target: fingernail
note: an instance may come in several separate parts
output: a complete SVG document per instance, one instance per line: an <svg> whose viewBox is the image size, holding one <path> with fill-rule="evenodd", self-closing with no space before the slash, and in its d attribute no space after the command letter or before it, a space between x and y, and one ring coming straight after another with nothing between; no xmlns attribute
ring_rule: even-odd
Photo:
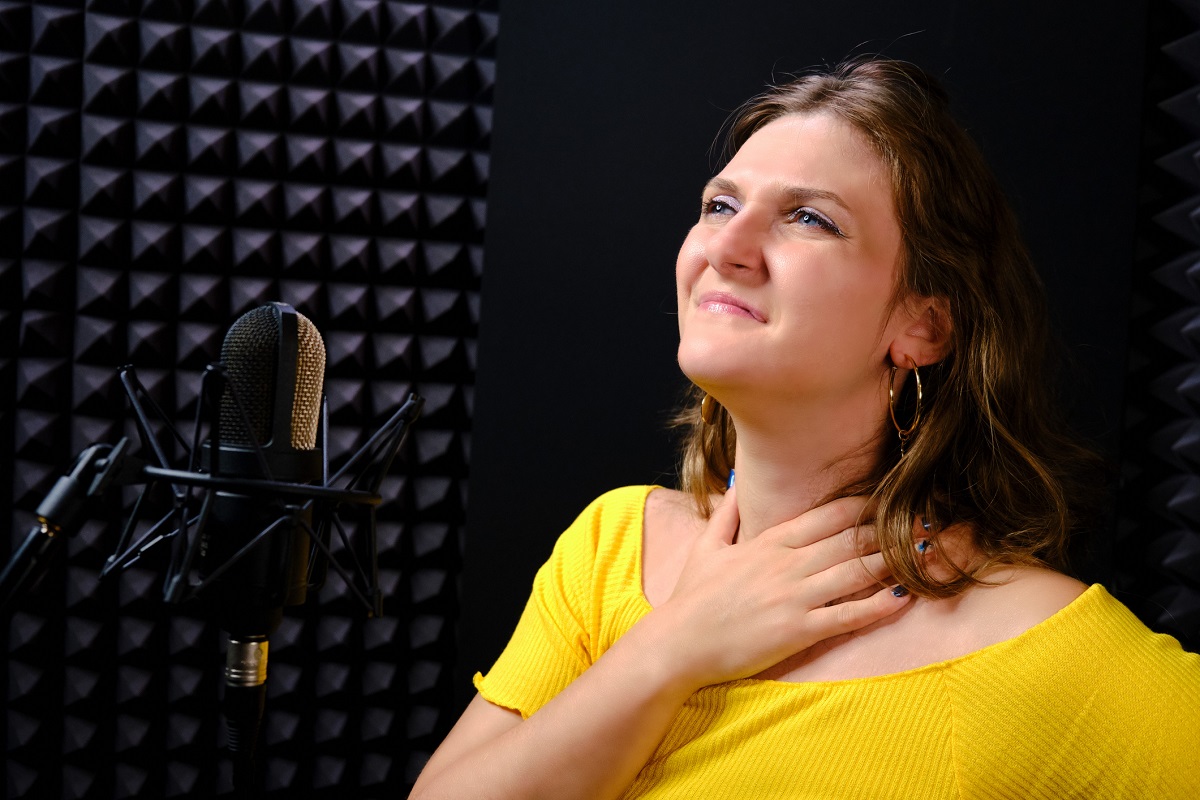
<svg viewBox="0 0 1200 800"><path fill-rule="evenodd" d="M925 531L931 531L931 523L926 520L922 516L921 521L921 525Z"/></svg>
<svg viewBox="0 0 1200 800"><path fill-rule="evenodd" d="M916 548L918 552L923 554L930 548L932 544L929 540L925 539L921 539L916 542Z"/></svg>
<svg viewBox="0 0 1200 800"><path fill-rule="evenodd" d="M898 585L892 588L891 592L894 596L898 598L906 596L909 592L907 588L902 585Z"/></svg>
<svg viewBox="0 0 1200 800"><path fill-rule="evenodd" d="M728 479L727 484L727 488L733 487L735 482L735 471L731 469Z"/></svg>

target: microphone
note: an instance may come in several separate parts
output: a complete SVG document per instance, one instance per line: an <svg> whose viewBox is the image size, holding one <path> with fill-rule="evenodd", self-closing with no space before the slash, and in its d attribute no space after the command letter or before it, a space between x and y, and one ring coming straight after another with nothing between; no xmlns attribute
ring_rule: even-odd
<svg viewBox="0 0 1200 800"><path fill-rule="evenodd" d="M169 604L195 601L228 636L223 699L237 794L244 794L257 782L254 762L265 699L268 642L280 623L284 607L304 603L309 589L320 589L328 568L333 568L372 618L384 614L377 559L376 510L384 500L379 490L412 424L421 414L425 400L414 392L332 473L326 456L328 431L324 393L325 343L311 321L287 304L276 302L249 311L233 323L224 340L219 363L209 365L202 377L191 442L172 425L128 364L116 370L136 421L142 455L135 457L125 436L114 445L92 444L79 454L69 474L59 478L36 511L37 523L0 573L0 612L14 598L36 586L58 548L90 514L89 505L113 488L143 485L100 574L101 579L131 566L152 550L164 546L170 551L162 598ZM183 469L172 467L163 439L182 447L187 463ZM153 521L154 500L166 488L170 509ZM361 525L352 541L341 516L351 511ZM330 543L335 531L343 550L335 558Z"/></svg>
<svg viewBox="0 0 1200 800"><path fill-rule="evenodd" d="M282 495L224 489L214 491L200 536L197 571L209 584L197 595L227 636L224 705L236 785L253 779L255 753L265 700L269 639L281 622L283 607L305 603L309 579L310 546L307 531L312 531L312 504ZM201 466L213 476L305 484L320 481L323 469L322 451L316 446L325 364L324 342L312 322L289 305L276 302L251 310L238 319L227 332L220 355L226 379L210 439L202 445Z"/></svg>

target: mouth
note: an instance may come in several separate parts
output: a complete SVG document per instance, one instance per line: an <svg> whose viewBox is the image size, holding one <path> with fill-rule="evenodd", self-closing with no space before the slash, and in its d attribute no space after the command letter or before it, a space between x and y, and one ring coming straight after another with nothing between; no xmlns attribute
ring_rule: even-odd
<svg viewBox="0 0 1200 800"><path fill-rule="evenodd" d="M765 316L757 309L736 296L726 292L706 292L699 298L698 307L702 310L714 313L745 317L760 322L766 322Z"/></svg>

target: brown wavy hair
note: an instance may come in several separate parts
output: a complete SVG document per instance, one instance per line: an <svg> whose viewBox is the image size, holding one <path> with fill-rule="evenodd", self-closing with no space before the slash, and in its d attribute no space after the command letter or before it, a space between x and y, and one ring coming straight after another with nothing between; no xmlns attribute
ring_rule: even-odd
<svg viewBox="0 0 1200 800"><path fill-rule="evenodd" d="M944 298L952 321L949 354L942 362L921 369L923 398L920 424L901 457L897 439L870 475L832 495L870 494L880 546L895 579L922 597L949 597L980 581L976 576L994 564L1039 564L1069 573L1068 544L1074 531L1086 523L1105 470L1097 455L1068 433L1054 396L1056 372L1048 343L1053 341L1041 281L1019 234L1017 222L999 184L973 140L950 114L948 95L931 75L907 61L859 59L779 85L746 103L729 122L725 157L730 158L758 129L785 115L825 113L850 124L862 134L889 172L902 241L893 305L911 296ZM712 512L712 495L723 492L734 460L736 433L729 415L719 406L710 425L700 420L701 391L692 386L690 398L675 420L685 430L679 479L705 517ZM932 578L914 549L913 529L917 514L932 526L932 539L949 526L968 526L985 558L980 564L945 581Z"/></svg>

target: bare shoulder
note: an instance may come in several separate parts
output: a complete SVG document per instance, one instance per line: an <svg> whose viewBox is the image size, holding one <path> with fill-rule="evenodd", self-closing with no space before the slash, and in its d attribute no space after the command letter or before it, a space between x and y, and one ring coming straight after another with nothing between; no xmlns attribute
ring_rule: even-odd
<svg viewBox="0 0 1200 800"><path fill-rule="evenodd" d="M1064 574L1045 568L1022 566L1002 567L984 577L986 584L975 587L947 604L945 611L955 615L960 622L968 622L980 640L974 643L978 646L983 646L1014 637L1052 617L1079 597L1087 588L1086 584Z"/></svg>
<svg viewBox="0 0 1200 800"><path fill-rule="evenodd" d="M647 497L645 505L646 524L648 528L652 523L665 523L669 525L678 522L677 517L689 519L699 516L690 496L681 491L669 488L657 487Z"/></svg>
<svg viewBox="0 0 1200 800"><path fill-rule="evenodd" d="M982 586L976 593L981 602L1002 602L1018 612L1042 619L1052 615L1075 599L1087 588L1086 584L1062 573L1043 567L1018 567L1014 566L1000 569L984 578L989 585Z"/></svg>
<svg viewBox="0 0 1200 800"><path fill-rule="evenodd" d="M643 525L642 580L644 594L652 606L658 605L670 597L694 539L703 526L704 522L690 496L677 490L658 488L649 494L645 502Z"/></svg>

